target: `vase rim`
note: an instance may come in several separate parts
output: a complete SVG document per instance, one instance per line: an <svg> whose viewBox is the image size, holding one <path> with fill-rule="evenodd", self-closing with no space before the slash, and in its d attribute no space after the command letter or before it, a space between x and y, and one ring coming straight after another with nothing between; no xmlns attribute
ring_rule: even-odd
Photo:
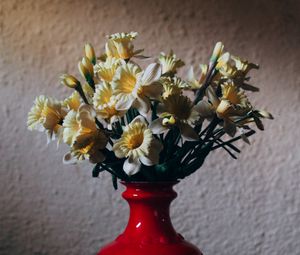
<svg viewBox="0 0 300 255"><path fill-rule="evenodd" d="M124 180L120 181L120 183L124 185L131 184L135 184L140 185L138 184L145 185L174 185L179 183L180 182L179 180L173 181L157 181L159 182L151 181L122 181Z"/></svg>

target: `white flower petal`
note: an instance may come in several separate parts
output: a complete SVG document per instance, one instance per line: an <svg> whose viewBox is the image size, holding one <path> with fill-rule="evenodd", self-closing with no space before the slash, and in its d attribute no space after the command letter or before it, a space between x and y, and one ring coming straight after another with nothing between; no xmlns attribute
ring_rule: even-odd
<svg viewBox="0 0 300 255"><path fill-rule="evenodd" d="M190 67L187 74L187 81L192 82L195 80L194 74L193 67Z"/></svg>
<svg viewBox="0 0 300 255"><path fill-rule="evenodd" d="M198 104L194 106L195 111L197 111L200 115L202 118L206 118L212 116L214 112L212 109L211 105L207 102L202 100Z"/></svg>
<svg viewBox="0 0 300 255"><path fill-rule="evenodd" d="M153 134L160 134L168 130L168 128L162 125L162 120L164 119L160 118L158 118L156 119L150 123L149 128L152 130Z"/></svg>
<svg viewBox="0 0 300 255"><path fill-rule="evenodd" d="M135 174L139 172L140 171L141 163L140 164L139 160L134 160L130 158L126 159L124 163L123 168L126 174L130 176Z"/></svg>
<svg viewBox="0 0 300 255"><path fill-rule="evenodd" d="M211 86L209 86L206 91L207 95L207 96L209 100L215 108L217 108L220 102L220 101L217 96L214 90Z"/></svg>
<svg viewBox="0 0 300 255"><path fill-rule="evenodd" d="M162 94L163 90L163 86L159 82L156 82L152 83L153 84L147 86L143 86L143 93L147 96L151 98L157 98Z"/></svg>
<svg viewBox="0 0 300 255"><path fill-rule="evenodd" d="M150 154L149 157L149 158L144 156L140 157L140 161L145 165L148 166L152 166L158 163L158 159L160 158L156 157L157 160L155 161L151 160L155 157L150 158Z"/></svg>
<svg viewBox="0 0 300 255"><path fill-rule="evenodd" d="M149 153L147 156L144 156L140 157L140 161L145 165L147 166L151 166L155 165L159 163L159 155L161 151L163 148L162 144L156 139L153 139L151 143Z"/></svg>
<svg viewBox="0 0 300 255"><path fill-rule="evenodd" d="M134 97L125 97L127 98L122 98L118 100L117 101L115 106L116 110L120 111L124 111L129 109L132 105L134 101Z"/></svg>
<svg viewBox="0 0 300 255"><path fill-rule="evenodd" d="M143 96L139 96L141 97L138 97L134 103L134 107L143 115L145 115L149 112L150 108L150 101L147 97Z"/></svg>
<svg viewBox="0 0 300 255"><path fill-rule="evenodd" d="M140 115L136 116L131 122L131 124L133 124L137 122L147 123L146 122L146 121L144 117Z"/></svg>
<svg viewBox="0 0 300 255"><path fill-rule="evenodd" d="M178 125L182 136L186 141L197 141L199 138L198 134L197 134L191 126L185 123L181 123Z"/></svg>
<svg viewBox="0 0 300 255"><path fill-rule="evenodd" d="M159 79L161 75L162 69L161 70L161 65L157 63L152 63L146 68L143 74L142 79L141 81L143 85L149 85L154 82L159 80Z"/></svg>

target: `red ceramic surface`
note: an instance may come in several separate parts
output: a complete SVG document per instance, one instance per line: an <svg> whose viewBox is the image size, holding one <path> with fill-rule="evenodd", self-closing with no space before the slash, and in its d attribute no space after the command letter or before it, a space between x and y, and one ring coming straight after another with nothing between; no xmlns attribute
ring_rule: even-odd
<svg viewBox="0 0 300 255"><path fill-rule="evenodd" d="M126 191L122 194L124 199L128 201L130 208L130 215L127 227L123 233L116 238L116 240L102 248L98 254L99 255L203 255L198 248L184 240L182 236L174 230L170 218L169 210L171 201L176 198L177 194L173 189L174 183L123 183L126 187Z"/></svg>

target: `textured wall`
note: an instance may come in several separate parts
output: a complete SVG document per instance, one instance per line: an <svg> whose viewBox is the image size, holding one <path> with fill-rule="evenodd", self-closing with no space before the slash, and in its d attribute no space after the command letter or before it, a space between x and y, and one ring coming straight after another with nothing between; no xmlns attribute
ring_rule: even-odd
<svg viewBox="0 0 300 255"><path fill-rule="evenodd" d="M108 175L95 179L91 178L91 166L84 164L76 166L63 166L61 158L67 147L56 149L55 143L46 147L44 135L27 131L25 124L27 113L37 95L44 94L61 98L69 91L58 84L58 75L65 72L77 73L76 64L82 54L82 46L87 40L95 45L97 52L102 51L106 35L117 32L134 30L140 33L137 46L145 47L147 54L156 54L162 50L167 51L171 48L190 65L206 61L213 45L217 40L222 40L230 51L261 64L261 70L253 72L253 82L261 87L261 93L252 98L257 105L272 112L277 120L266 123L266 131L258 133L252 140L252 146L242 145L243 152L235 162L223 151L211 154L200 171L177 186L179 197L173 204L172 211L174 225L185 237L201 247L205 255L222 254L300 255L300 134L299 130L300 84L299 68L300 18L300 1L153 1L111 1L11 0L0 0L0 102L1 106L0 145L0 254L75 254L95 254L99 247L110 240L123 229L127 219L128 210L126 204L120 198L120 191L114 192Z"/></svg>

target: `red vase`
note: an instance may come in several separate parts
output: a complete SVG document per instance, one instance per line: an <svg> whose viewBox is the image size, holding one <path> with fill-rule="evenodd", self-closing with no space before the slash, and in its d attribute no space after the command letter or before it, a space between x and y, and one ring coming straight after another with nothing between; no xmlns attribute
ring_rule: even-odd
<svg viewBox="0 0 300 255"><path fill-rule="evenodd" d="M124 232L116 238L116 240L102 248L98 254L99 255L203 255L198 248L184 240L181 234L177 233L173 227L170 218L169 210L171 201L176 198L177 194L173 189L174 183L149 183L138 182L134 183L123 183L126 187L126 189L121 196L129 203L130 213L128 224Z"/></svg>

